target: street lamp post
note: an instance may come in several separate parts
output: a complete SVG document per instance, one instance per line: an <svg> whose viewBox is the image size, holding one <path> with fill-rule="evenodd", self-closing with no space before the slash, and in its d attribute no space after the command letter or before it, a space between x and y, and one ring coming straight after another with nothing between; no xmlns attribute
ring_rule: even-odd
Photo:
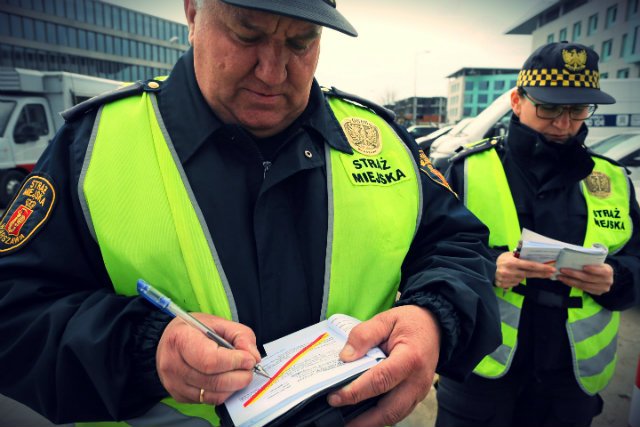
<svg viewBox="0 0 640 427"><path fill-rule="evenodd" d="M413 109L412 116L413 124L416 125L417 123L417 91L418 59L419 54L427 54L431 52L428 49L423 51L419 51L414 54L414 86Z"/></svg>

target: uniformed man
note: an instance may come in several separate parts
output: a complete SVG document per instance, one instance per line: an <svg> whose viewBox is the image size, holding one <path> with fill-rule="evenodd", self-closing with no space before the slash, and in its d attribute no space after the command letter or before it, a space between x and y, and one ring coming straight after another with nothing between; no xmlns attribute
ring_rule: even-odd
<svg viewBox="0 0 640 427"><path fill-rule="evenodd" d="M386 351L389 358L327 398L335 420L355 404L384 393L376 405L358 417L354 425L391 425L407 416L428 393L435 369L460 379L499 343L499 318L491 287L495 265L488 259L487 230L454 196L387 110L333 89L323 90L314 79L323 25L355 37L356 31L329 0L184 0L192 47L177 63L168 78L137 83L64 113L67 122L0 220L0 334L2 338L0 392L29 406L55 422L122 420L127 425L216 425L214 408L252 380L252 368L260 359L258 346L343 311L365 321L352 332L341 358L352 361L377 344ZM222 349L195 329L160 312L135 293L137 279L143 278L233 343L237 350ZM25 215L20 224L13 215Z"/></svg>
<svg viewBox="0 0 640 427"><path fill-rule="evenodd" d="M634 191L625 169L611 160L597 155L583 145L588 131L585 122L600 104L615 103L614 99L601 90L597 54L591 48L575 43L559 42L540 47L525 62L511 96L512 116L506 140L487 140L470 147L453 158L447 176L466 204L490 229L490 242L497 264L494 288L499 303L502 322L503 343L474 369L474 373L463 383L442 375L438 387L438 426L587 426L602 409L602 400L598 394L610 381L616 365L616 338L621 311L638 303L640 290L640 236L636 231L640 225L640 212ZM604 264L586 266L580 270L561 268L556 281L550 278L557 272L554 266L518 259L513 251L519 240L522 227L548 237L572 244L589 247L596 242L607 245L609 253ZM612 221L601 221L605 215Z"/></svg>

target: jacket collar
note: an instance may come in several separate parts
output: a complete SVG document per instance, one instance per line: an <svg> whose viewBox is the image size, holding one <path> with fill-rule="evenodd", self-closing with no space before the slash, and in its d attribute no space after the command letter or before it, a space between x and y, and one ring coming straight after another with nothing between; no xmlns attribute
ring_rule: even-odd
<svg viewBox="0 0 640 427"><path fill-rule="evenodd" d="M584 144L588 131L587 127L583 124L575 137L562 144L548 141L543 135L521 123L518 117L514 113L511 119L507 143L508 149L515 161L522 169L530 171L540 179L546 180L553 176L566 180L580 180L588 176L595 165Z"/></svg>

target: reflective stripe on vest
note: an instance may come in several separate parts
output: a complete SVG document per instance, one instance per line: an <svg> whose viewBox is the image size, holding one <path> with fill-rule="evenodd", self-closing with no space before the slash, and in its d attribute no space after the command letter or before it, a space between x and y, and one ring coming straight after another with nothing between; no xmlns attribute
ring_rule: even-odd
<svg viewBox="0 0 640 427"><path fill-rule="evenodd" d="M205 312L238 321L234 300L210 234L165 127L154 94L145 93L139 96L127 98L105 105L99 112L87 152L79 185L79 195L87 223L99 246L116 293L124 295L136 295L136 280L143 277L189 311ZM339 100L331 100L330 104L339 120L350 115L368 120L381 130L383 149L379 155L367 158L371 160L383 159L406 176L390 185L356 185L351 181L352 159L363 157L357 153L349 155L331 150L327 153L328 209L328 228L325 287L321 320L336 312L346 313L364 320L392 306L398 289L402 261L408 251L420 219L422 199L417 165L403 142L382 119L367 110ZM212 406L180 404L167 397L153 409L166 414L165 425L191 426L192 416L207 418L209 424L216 425L217 421ZM136 418L137 425L144 425L145 417ZM159 410L164 404L178 411Z"/></svg>
<svg viewBox="0 0 640 427"><path fill-rule="evenodd" d="M580 386L586 393L593 395L602 390L611 379L616 363L616 339L619 322L619 313L606 310L587 294L576 288L571 288L570 297L582 297L583 307L568 309L567 329L572 350L575 375ZM595 166L591 175L580 183L587 209L587 230L583 245L589 247L594 243L599 242L607 246L612 254L624 246L631 236L632 224L629 215L629 183L624 170L600 158L594 157ZM468 157L465 161L465 204L491 229L490 246L495 247L500 246L515 247L520 230L514 203L502 165L496 151L492 149ZM495 287L494 290L498 298L502 320L503 344L493 353L485 357L473 372L479 375L490 378L497 378L506 374L515 354L517 338L517 328L523 299L521 295Z"/></svg>

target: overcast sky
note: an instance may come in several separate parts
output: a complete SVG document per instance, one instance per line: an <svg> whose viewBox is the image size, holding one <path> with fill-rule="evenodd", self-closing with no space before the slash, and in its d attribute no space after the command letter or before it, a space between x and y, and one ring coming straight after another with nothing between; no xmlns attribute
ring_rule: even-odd
<svg viewBox="0 0 640 427"><path fill-rule="evenodd" d="M503 34L549 4L553 0L337 0L338 10L358 29L359 37L353 38L329 29L323 32L320 61L316 76L321 84L336 87L380 103L410 97L416 92L418 96L446 96L447 81L446 76L464 67L484 67L519 68L532 50L531 36L507 35ZM106 0L108 2L186 24L182 0Z"/></svg>

